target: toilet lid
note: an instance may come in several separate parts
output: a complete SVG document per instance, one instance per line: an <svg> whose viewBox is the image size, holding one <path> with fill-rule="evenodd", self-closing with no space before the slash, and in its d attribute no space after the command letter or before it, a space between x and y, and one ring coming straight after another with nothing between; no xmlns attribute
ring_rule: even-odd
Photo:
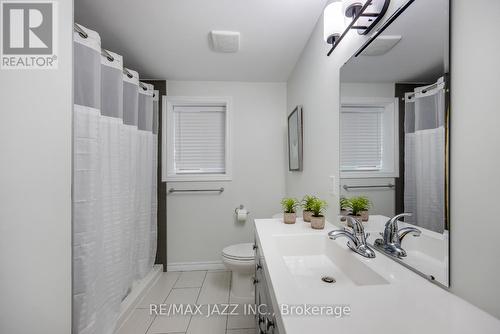
<svg viewBox="0 0 500 334"><path fill-rule="evenodd" d="M223 249L222 252L223 256L231 259L242 260L253 260L254 258L254 250L253 248L254 244L252 243L244 243L240 244L237 244L229 246Z"/></svg>

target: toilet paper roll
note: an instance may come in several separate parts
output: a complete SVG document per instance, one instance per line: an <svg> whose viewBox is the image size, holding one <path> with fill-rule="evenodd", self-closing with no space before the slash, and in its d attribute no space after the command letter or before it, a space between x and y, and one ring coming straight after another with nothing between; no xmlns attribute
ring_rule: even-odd
<svg viewBox="0 0 500 334"><path fill-rule="evenodd" d="M237 220L240 222L245 222L247 219L248 213L246 209L237 209Z"/></svg>

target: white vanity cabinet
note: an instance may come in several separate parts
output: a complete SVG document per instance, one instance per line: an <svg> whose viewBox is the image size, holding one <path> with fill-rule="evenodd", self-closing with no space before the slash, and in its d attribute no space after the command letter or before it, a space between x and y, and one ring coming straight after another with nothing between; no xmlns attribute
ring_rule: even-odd
<svg viewBox="0 0 500 334"><path fill-rule="evenodd" d="M261 246L257 234L255 237L255 276L254 280L255 290L255 302L257 309L255 318L256 324L256 334L278 334L279 332L274 313L278 311L276 307L273 304L273 300L271 296L272 291L270 286L267 282L266 275L265 259L261 251Z"/></svg>

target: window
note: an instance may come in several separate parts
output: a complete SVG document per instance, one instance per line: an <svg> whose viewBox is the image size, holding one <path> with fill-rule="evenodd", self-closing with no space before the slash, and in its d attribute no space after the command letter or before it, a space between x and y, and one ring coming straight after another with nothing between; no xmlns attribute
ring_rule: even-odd
<svg viewBox="0 0 500 334"><path fill-rule="evenodd" d="M397 117L396 106L397 100L389 99L368 100L342 102L340 118L340 164L341 178L389 177L398 177L398 166Z"/></svg>
<svg viewBox="0 0 500 334"><path fill-rule="evenodd" d="M227 99L201 98L178 98L172 97L167 99L165 108L167 113L166 122L166 149L166 181L207 181L230 180L229 145L229 104Z"/></svg>
<svg viewBox="0 0 500 334"><path fill-rule="evenodd" d="M384 108L378 107L346 107L342 109L341 118L341 167L342 171L378 171L382 169L383 162L382 159L382 148L383 142L382 119Z"/></svg>

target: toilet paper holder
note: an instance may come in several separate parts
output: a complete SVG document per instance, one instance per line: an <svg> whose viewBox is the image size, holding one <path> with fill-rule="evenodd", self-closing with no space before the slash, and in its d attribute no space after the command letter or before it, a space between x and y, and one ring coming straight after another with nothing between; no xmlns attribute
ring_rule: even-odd
<svg viewBox="0 0 500 334"><path fill-rule="evenodd" d="M235 209L234 211L236 215L238 214L238 210L242 210L245 209L244 205L242 204L240 204L240 206L236 208ZM247 214L250 214L250 211L247 211Z"/></svg>

